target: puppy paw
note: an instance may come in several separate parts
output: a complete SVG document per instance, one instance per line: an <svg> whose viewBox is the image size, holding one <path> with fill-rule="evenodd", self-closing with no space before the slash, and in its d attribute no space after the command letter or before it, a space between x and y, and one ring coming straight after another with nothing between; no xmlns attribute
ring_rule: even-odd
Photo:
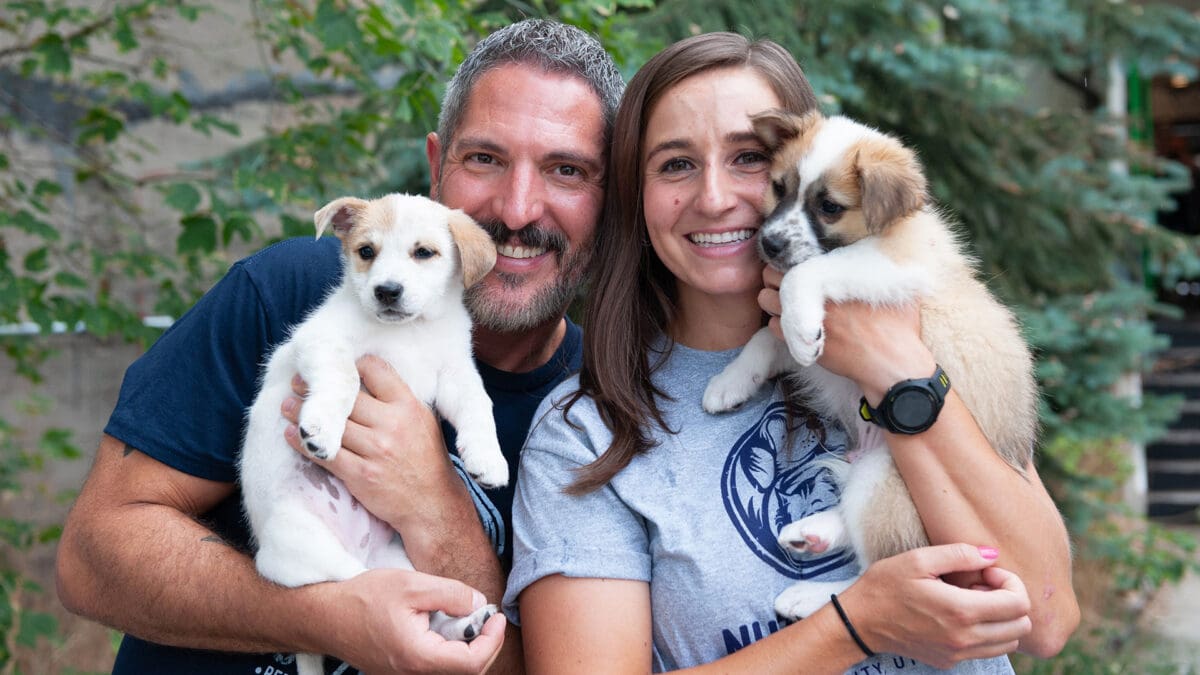
<svg viewBox="0 0 1200 675"><path fill-rule="evenodd" d="M702 404L705 411L711 414L726 412L736 409L752 397L761 386L764 381L760 377L730 369L726 369L711 379L704 393Z"/></svg>
<svg viewBox="0 0 1200 675"><path fill-rule="evenodd" d="M480 634L485 623L499 611L495 605L485 605L466 617L452 617L440 611L432 612L430 618L430 629L438 633L448 640L469 642Z"/></svg>
<svg viewBox="0 0 1200 675"><path fill-rule="evenodd" d="M346 423L345 419L337 419L325 420L317 415L305 415L302 409L298 426L299 434L305 450L316 459L323 460L332 460L340 450L342 437Z"/></svg>
<svg viewBox="0 0 1200 675"><path fill-rule="evenodd" d="M482 487L489 489L507 485L509 478L509 470L508 463L496 439L485 435L477 435L465 436L460 434L458 438L458 453L468 474Z"/></svg>
<svg viewBox="0 0 1200 675"><path fill-rule="evenodd" d="M792 325L785 324L783 329L789 351L800 367L809 366L816 362L823 352L825 337L822 325L806 326L798 322Z"/></svg>
<svg viewBox="0 0 1200 675"><path fill-rule="evenodd" d="M777 542L787 550L804 555L814 555L823 553L831 549L840 547L845 538L845 528L844 523L836 511L825 511L800 519L781 529Z"/></svg>
<svg viewBox="0 0 1200 675"><path fill-rule="evenodd" d="M777 597L774 606L776 613L780 616L793 621L809 617L829 601L829 595L822 590L817 590L802 582L791 586Z"/></svg>

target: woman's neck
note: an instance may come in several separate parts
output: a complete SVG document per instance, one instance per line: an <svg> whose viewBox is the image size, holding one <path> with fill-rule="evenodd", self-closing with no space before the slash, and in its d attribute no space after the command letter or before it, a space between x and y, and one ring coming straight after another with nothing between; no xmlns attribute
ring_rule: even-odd
<svg viewBox="0 0 1200 675"><path fill-rule="evenodd" d="M758 290L743 294L713 295L694 292L690 289L680 288L677 303L677 312L669 328L673 340L690 348L707 351L719 351L743 346L763 324L763 313L757 302Z"/></svg>

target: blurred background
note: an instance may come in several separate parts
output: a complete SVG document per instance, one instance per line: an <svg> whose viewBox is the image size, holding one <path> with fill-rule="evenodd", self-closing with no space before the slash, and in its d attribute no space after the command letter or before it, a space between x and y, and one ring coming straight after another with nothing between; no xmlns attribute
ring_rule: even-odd
<svg viewBox="0 0 1200 675"><path fill-rule="evenodd" d="M1017 310L1036 353L1043 396L1039 468L1070 525L1076 554L1075 582L1085 621L1065 651L1051 662L1014 657L1021 673L1173 673L1200 672L1200 586L1195 538L1200 529L1200 189L1200 0L1149 3L1120 0L583 0L549 1L351 0L0 0L0 424L0 673L107 673L117 635L65 613L55 600L52 557L61 522L87 469L127 366L238 258L280 238L312 235L311 212L336 196L428 191L422 141L434 124L444 82L481 35L522 16L551 16L596 33L628 77L664 44L701 31L730 30L778 41L794 53L809 76L827 113L843 112L897 135L920 151L935 197L962 227L991 287Z"/></svg>

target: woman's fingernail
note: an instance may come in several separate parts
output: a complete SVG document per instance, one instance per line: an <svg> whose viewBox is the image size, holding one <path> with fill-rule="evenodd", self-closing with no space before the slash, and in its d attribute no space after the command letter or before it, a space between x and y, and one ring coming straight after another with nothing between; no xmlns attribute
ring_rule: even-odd
<svg viewBox="0 0 1200 675"><path fill-rule="evenodd" d="M285 414L289 414L295 410L297 402L295 398L291 397L286 397L282 404L282 410Z"/></svg>
<svg viewBox="0 0 1200 675"><path fill-rule="evenodd" d="M478 609L486 605L487 603L486 597L483 594L476 590L477 591L473 591L473 609Z"/></svg>
<svg viewBox="0 0 1200 675"><path fill-rule="evenodd" d="M998 558L999 552L996 548L989 546L979 546L978 549L981 556L985 559L990 560L994 560Z"/></svg>

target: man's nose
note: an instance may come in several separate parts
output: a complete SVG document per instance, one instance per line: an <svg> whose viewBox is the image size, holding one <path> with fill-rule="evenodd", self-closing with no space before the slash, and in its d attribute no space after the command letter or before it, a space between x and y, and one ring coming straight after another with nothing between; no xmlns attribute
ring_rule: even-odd
<svg viewBox="0 0 1200 675"><path fill-rule="evenodd" d="M508 178L505 184L506 190L494 197L498 202L496 210L504 224L511 230L519 230L541 219L544 213L545 195L546 188L544 179L537 167L515 165L510 168Z"/></svg>

